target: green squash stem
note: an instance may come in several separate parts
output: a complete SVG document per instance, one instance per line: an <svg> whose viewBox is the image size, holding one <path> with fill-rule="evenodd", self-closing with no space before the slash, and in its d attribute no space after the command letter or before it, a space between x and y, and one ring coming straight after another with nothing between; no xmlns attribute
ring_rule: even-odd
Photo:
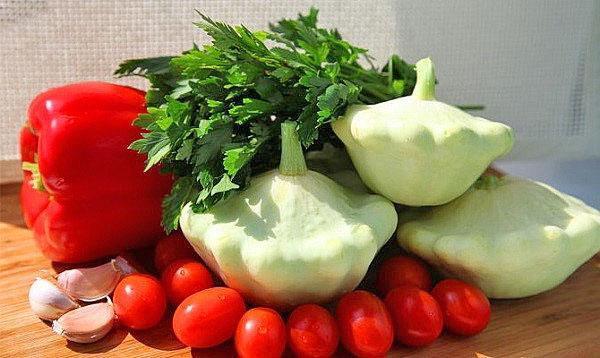
<svg viewBox="0 0 600 358"><path fill-rule="evenodd" d="M478 189L485 190L492 190L496 188L502 184L503 179L495 175L491 174L484 174L474 183L474 187Z"/></svg>
<svg viewBox="0 0 600 358"><path fill-rule="evenodd" d="M433 63L430 58L425 58L418 61L416 65L417 78L415 87L413 91L412 96L422 100L435 100L435 78L434 67Z"/></svg>
<svg viewBox="0 0 600 358"><path fill-rule="evenodd" d="M292 176L305 174L307 172L307 168L301 145L296 129L296 123L291 121L286 121L281 124L281 158L279 166L279 172L284 175Z"/></svg>

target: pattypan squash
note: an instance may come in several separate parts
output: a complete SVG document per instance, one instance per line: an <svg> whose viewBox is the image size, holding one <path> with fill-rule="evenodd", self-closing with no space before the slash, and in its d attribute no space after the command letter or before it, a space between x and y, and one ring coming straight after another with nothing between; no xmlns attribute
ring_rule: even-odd
<svg viewBox="0 0 600 358"><path fill-rule="evenodd" d="M510 151L514 140L511 128L503 124L472 116L464 111L435 99L435 80L433 63L427 58L416 63L417 81L412 95L372 105L352 105L344 115L332 123L333 131L344 143L355 167L363 181L371 190L384 196L396 203L413 206L440 205L448 202L465 192L484 171L494 159Z"/></svg>
<svg viewBox="0 0 600 358"><path fill-rule="evenodd" d="M294 122L284 122L282 126L282 150L279 168L254 177L246 189L237 193L203 213L194 213L189 204L183 209L180 222L183 233L203 259L223 280L228 286L234 288L255 303L285 309L303 303L328 301L356 287L364 276L374 256L395 231L397 216L393 204L382 196L355 192L318 173L307 169Z"/></svg>
<svg viewBox="0 0 600 358"><path fill-rule="evenodd" d="M542 183L509 176L483 176L472 188L459 198L445 205L431 208L413 208L401 214L396 237L403 248L423 258L436 267L445 275L462 279L479 287L491 298L518 298L537 294L557 286L580 266L600 250L600 212L577 199Z"/></svg>

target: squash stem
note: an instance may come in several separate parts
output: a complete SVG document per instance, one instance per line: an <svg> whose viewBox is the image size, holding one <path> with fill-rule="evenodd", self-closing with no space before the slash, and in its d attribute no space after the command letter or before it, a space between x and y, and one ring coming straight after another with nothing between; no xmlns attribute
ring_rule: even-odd
<svg viewBox="0 0 600 358"><path fill-rule="evenodd" d="M281 124L281 158L279 166L279 172L284 175L294 176L297 175L302 175L306 173L307 169L301 144L296 131L296 123L291 121L286 121Z"/></svg>
<svg viewBox="0 0 600 358"><path fill-rule="evenodd" d="M485 190L492 190L496 188L502 183L502 179L495 175L491 174L484 174L474 183L474 187L478 189Z"/></svg>
<svg viewBox="0 0 600 358"><path fill-rule="evenodd" d="M420 59L416 64L416 69L417 75L416 84L412 94L413 97L424 100L435 100L435 78L434 67L433 63L430 58Z"/></svg>

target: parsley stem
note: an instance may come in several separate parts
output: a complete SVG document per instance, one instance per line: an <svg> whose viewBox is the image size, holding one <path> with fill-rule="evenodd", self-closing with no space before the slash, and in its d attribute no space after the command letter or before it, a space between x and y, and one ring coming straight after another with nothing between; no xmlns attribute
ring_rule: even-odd
<svg viewBox="0 0 600 358"><path fill-rule="evenodd" d="M420 59L416 64L416 68L417 76L416 84L412 96L424 100L435 100L435 80L434 67L433 63L430 58Z"/></svg>
<svg viewBox="0 0 600 358"><path fill-rule="evenodd" d="M279 166L279 172L284 175L294 176L297 175L302 175L306 173L307 169L301 145L296 129L296 123L292 121L286 121L281 124L281 135L282 139L281 146L281 158Z"/></svg>

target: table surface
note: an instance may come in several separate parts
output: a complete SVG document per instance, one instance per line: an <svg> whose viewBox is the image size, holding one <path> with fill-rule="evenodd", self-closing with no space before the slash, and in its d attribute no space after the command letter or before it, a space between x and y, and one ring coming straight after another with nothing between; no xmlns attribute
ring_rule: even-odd
<svg viewBox="0 0 600 358"><path fill-rule="evenodd" d="M488 328L479 335L468 338L454 336L446 333L430 346L420 349L412 349L396 346L389 356L442 357L475 357L479 354L494 357L600 357L600 254L579 269L560 286L550 291L533 297L516 300L496 300L492 302L492 317ZM0 185L0 313L0 357L28 357L37 356L68 357L83 354L110 357L122 356L151 357L195 356L200 357L232 357L235 353L230 343L212 350L191 350L178 343L170 329L170 323L167 319L154 329L138 332L128 332L122 328L116 328L103 339L93 344L82 344L70 343L53 333L48 325L39 319L29 310L27 298L28 289L38 270L47 269L52 270L52 264L37 250L31 233L25 227L20 215L18 201L18 184ZM340 352L339 357L348 355Z"/></svg>

